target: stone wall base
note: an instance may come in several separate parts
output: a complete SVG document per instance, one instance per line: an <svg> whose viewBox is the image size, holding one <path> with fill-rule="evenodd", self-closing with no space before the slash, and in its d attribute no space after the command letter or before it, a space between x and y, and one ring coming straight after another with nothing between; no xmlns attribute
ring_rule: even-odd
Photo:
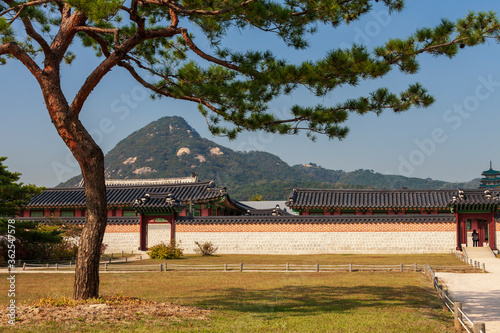
<svg viewBox="0 0 500 333"><path fill-rule="evenodd" d="M304 232L176 232L176 240L185 253L194 253L195 241L202 242L211 241L218 249L217 254L312 254L347 253L447 253L455 248L456 232Z"/></svg>
<svg viewBox="0 0 500 333"><path fill-rule="evenodd" d="M161 243L170 244L171 238L171 225L168 223L157 223L153 224L148 224L148 232L147 247L150 248Z"/></svg>
<svg viewBox="0 0 500 333"><path fill-rule="evenodd" d="M139 244L140 244L139 233L132 233L128 232L120 233L115 232L111 233L104 233L103 244L108 245L104 253L117 253L123 251L127 253L131 253L131 251L138 252Z"/></svg>

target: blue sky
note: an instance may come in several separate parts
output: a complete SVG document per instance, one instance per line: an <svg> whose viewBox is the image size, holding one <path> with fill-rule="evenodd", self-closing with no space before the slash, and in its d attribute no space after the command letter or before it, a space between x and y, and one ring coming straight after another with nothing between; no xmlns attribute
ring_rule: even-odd
<svg viewBox="0 0 500 333"><path fill-rule="evenodd" d="M464 50L454 59L421 56L421 70L415 75L405 75L395 70L382 80L364 82L355 88L349 87L337 91L319 100L305 91L299 91L292 96L273 101L272 108L277 114L284 114L293 104L312 105L320 103L333 105L348 98L363 96L383 85L396 92L415 82L421 82L437 100L428 109L415 109L399 114L387 112L380 115L350 116L347 124L352 132L342 141L320 138L314 143L307 139L304 133L297 136L275 136L259 132L242 134L237 140L230 142L224 138L215 138L208 132L204 118L199 115L195 104L165 99L151 102L147 92L119 68L114 69L98 86L87 102L80 117L106 153L132 132L163 116L181 115L203 136L236 150L263 150L277 155L291 165L312 162L330 169L350 171L362 168L384 173L452 181L465 181L479 176L491 159L495 168L500 169L500 65L500 45L491 40L487 45ZM36 82L24 67L11 60L6 66L0 67L0 95L2 102L0 114L0 156L7 156L9 169L23 173L22 182L44 186L53 186L79 173L79 169L51 123ZM354 42L365 44L369 49L381 44L391 38L408 36L420 27L438 25L441 18L456 19L465 16L468 11L491 10L500 12L500 2L496 0L471 1L467 0L446 1L410 0L404 11L388 17L382 6L375 7L374 11L355 23L336 29L324 26L311 39L311 47L303 52L288 49L271 36L255 31L240 31L232 33L226 41L227 45L239 50L252 49L271 49L276 54L296 62L307 59L319 59L330 49L349 46ZM82 50L76 41L75 49L80 52L72 65L63 69L62 78L67 96L73 95L98 61L88 50Z"/></svg>

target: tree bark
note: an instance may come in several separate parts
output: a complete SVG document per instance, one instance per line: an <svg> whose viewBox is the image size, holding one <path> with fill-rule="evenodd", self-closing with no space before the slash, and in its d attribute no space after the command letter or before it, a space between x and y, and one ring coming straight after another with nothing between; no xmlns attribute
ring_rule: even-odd
<svg viewBox="0 0 500 333"><path fill-rule="evenodd" d="M67 102L60 86L59 76L55 70L56 75L50 75L39 80L41 84L45 103L50 115L51 119L59 134L66 144L79 164L85 183L86 221L80 238L75 270L74 294L74 299L83 299L99 297L99 272L100 250L107 222L107 206L104 169L104 154L80 121Z"/></svg>
<svg viewBox="0 0 500 333"><path fill-rule="evenodd" d="M74 292L72 297L79 299L95 298L99 296L99 267L101 246L107 222L107 211L106 194L104 174L104 156L100 148L96 145L96 151L87 157L87 162L82 169L82 173L85 183L85 192L87 212L85 225L83 229L79 244L75 270Z"/></svg>

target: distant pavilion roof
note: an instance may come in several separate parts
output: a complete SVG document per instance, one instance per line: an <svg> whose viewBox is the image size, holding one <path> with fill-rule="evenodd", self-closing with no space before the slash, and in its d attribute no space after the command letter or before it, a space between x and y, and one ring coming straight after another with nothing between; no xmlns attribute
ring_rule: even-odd
<svg viewBox="0 0 500 333"><path fill-rule="evenodd" d="M118 186L137 185L141 186L154 185L167 185L178 184L195 183L199 181L198 176L193 172L192 175L187 177L166 178L156 179L106 179L105 182L106 186ZM84 187L84 181L83 179L79 182L78 187Z"/></svg>
<svg viewBox="0 0 500 333"><path fill-rule="evenodd" d="M482 175L500 175L500 171L495 170L491 169L485 171L484 172L483 170Z"/></svg>
<svg viewBox="0 0 500 333"><path fill-rule="evenodd" d="M490 165L489 170L484 171L484 172L481 174L485 176L492 175L500 175L500 171L494 170L492 168L492 163L490 159Z"/></svg>

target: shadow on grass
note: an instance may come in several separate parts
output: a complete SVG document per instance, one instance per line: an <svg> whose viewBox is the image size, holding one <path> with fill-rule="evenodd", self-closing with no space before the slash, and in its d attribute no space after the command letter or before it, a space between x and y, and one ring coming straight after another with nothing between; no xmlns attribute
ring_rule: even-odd
<svg viewBox="0 0 500 333"><path fill-rule="evenodd" d="M426 309L432 309L441 308L432 290L424 288L411 286L402 288L386 287L372 287L368 286L356 287L341 287L319 286L314 287L304 286L288 286L286 287L264 290L250 290L242 288L236 288L213 290L217 295L205 297L194 302L197 306L206 307L214 307L220 309L248 313L272 319L284 316L307 316L317 314L334 312L339 313L366 308L376 308L383 311L396 312L407 310ZM442 320L445 312L439 311L430 311L430 317Z"/></svg>

